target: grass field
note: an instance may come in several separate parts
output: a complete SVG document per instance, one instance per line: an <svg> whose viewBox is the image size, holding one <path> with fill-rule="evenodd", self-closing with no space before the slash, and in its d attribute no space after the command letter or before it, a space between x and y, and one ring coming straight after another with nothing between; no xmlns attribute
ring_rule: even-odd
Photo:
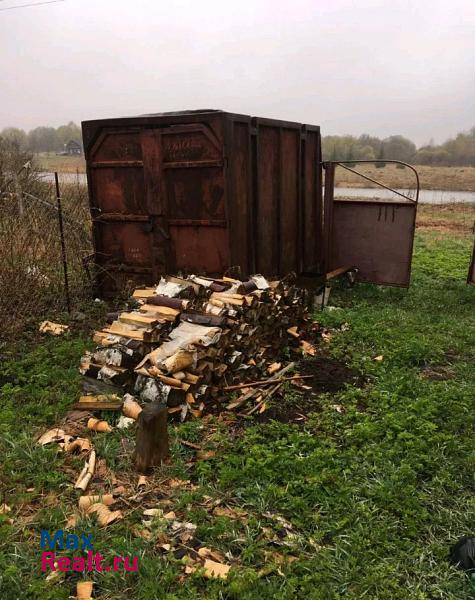
<svg viewBox="0 0 475 600"><path fill-rule="evenodd" d="M416 225L418 229L425 231L448 233L452 232L457 235L469 235L475 232L475 203L455 203L453 204L419 204L417 211L417 216Z"/></svg>
<svg viewBox="0 0 475 600"><path fill-rule="evenodd" d="M431 190L466 191L475 191L475 167L443 167L421 166L414 166L419 174L421 188ZM383 168L377 168L372 164L356 166L358 171L393 188L414 188L415 182L414 174L408 168L401 169L393 165L388 165ZM376 187L375 185L348 171L339 166L336 171L336 185L342 187Z"/></svg>
<svg viewBox="0 0 475 600"><path fill-rule="evenodd" d="M63 156L52 153L39 153L35 157L40 170L51 172L57 171L60 173L86 173L86 166L84 156Z"/></svg>
<svg viewBox="0 0 475 600"><path fill-rule="evenodd" d="M444 167L416 166L420 176L421 188L433 190L464 191L475 191L475 167ZM392 165L377 169L374 165L360 165L356 168L361 172L393 188L410 188L414 186L414 177L411 171L407 169L400 169ZM64 173L85 173L86 167L84 157L64 156L58 156L54 154L43 153L36 156L41 169L49 172L56 171ZM340 167L336 172L336 185L343 187L377 187L372 184Z"/></svg>
<svg viewBox="0 0 475 600"><path fill-rule="evenodd" d="M132 433L95 434L94 443L102 462L98 473L106 489L121 482L129 491L129 501L118 504L126 518L102 530L86 517L75 526L75 532L92 534L95 548L108 558L114 555L139 556L139 572L95 574L96 596L105 599L186 599L269 600L273 599L466 600L474 597L467 578L447 562L448 547L460 536L475 533L475 439L473 426L475 410L475 310L475 289L464 285L473 241L466 227L445 226L466 221L455 210L444 215L445 225L431 223L432 216L421 214L416 238L412 285L409 291L360 285L348 290L336 285L330 302L339 308L315 316L333 330L331 342L320 347L319 352L346 363L361 374L361 385L318 397L314 411L300 426L275 422L237 427L215 417L170 427L173 461L152 480L148 493L138 502L129 469ZM5 600L22 599L60 600L74 594L76 578L69 573L61 583L46 582L40 568L40 529L59 530L74 511L77 500L72 484L84 461L65 458L57 449L35 445L35 436L59 420L79 393L78 362L82 352L91 345L84 324L62 339L39 339L32 332L16 347L1 347L0 400L1 502L7 502L12 511L0 516L0 597ZM227 555L233 566L226 581L205 579L200 572L184 576L184 559L157 547L166 537L164 521L157 517L151 525L151 535L144 533L142 509L159 506L175 512L178 520L197 524L196 535L207 547ZM182 443L183 439L217 453L209 460L193 461L194 450ZM299 394L288 389L285 402L299 404ZM217 502L231 509L224 517L214 509ZM183 480L176 488L168 478Z"/></svg>

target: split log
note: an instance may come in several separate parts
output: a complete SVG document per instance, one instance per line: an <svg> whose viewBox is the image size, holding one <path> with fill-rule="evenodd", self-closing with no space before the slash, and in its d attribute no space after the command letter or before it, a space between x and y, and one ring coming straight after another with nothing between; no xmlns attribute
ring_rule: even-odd
<svg viewBox="0 0 475 600"><path fill-rule="evenodd" d="M223 285L215 282L209 286L209 289L213 292L224 292L228 287L227 285Z"/></svg>
<svg viewBox="0 0 475 600"><path fill-rule="evenodd" d="M152 315L158 316L162 322L167 321L174 322L176 318L180 313L180 310L165 306L150 304L143 304L139 309L140 312L145 313Z"/></svg>
<svg viewBox="0 0 475 600"><path fill-rule="evenodd" d="M166 375L157 374L153 367L149 370L151 373L151 375L157 378L163 383L172 387L176 388L181 389L182 384L181 380L170 377L164 376Z"/></svg>
<svg viewBox="0 0 475 600"><path fill-rule="evenodd" d="M149 288L140 288L135 290L132 296L133 298L138 299L147 299L155 295L156 294L155 289L156 288L152 288L148 287Z"/></svg>
<svg viewBox="0 0 475 600"><path fill-rule="evenodd" d="M224 327L226 324L226 320L224 317L216 316L209 314L195 313L189 312L185 312L180 315L180 321L185 321L196 324L212 327Z"/></svg>
<svg viewBox="0 0 475 600"><path fill-rule="evenodd" d="M74 404L73 408L81 410L120 410L122 406L122 400L115 394L113 395L85 395L80 397L79 401Z"/></svg>
<svg viewBox="0 0 475 600"><path fill-rule="evenodd" d="M87 353L82 362L81 371L90 378L121 385L121 394L134 389L143 401L167 403L169 409L183 413L192 404L191 414L201 413L207 401L216 401L222 392L250 387L249 392L232 402L229 408L239 406L251 397L254 405L265 386L274 387L280 382L295 379L283 376L284 368L273 377L279 368L283 350L290 342L295 350L299 341L306 342L307 334L318 330L307 317L309 293L293 284L293 277L271 283L261 276L253 276L244 280L225 277L218 279L196 274L185 278L165 276L160 281L158 287L139 290L133 295L139 300L131 310L120 312L115 320L93 338L101 345L92 353ZM111 386L108 391L118 390ZM94 393L105 393L105 389Z"/></svg>
<svg viewBox="0 0 475 600"><path fill-rule="evenodd" d="M170 408L176 407L181 405L185 402L186 394L186 390L183 389L171 388L168 394L167 399L167 406Z"/></svg>
<svg viewBox="0 0 475 600"><path fill-rule="evenodd" d="M153 328L157 326L160 321L155 317L145 315L138 312L124 312L119 315L119 322L127 324L134 326L143 327L149 327Z"/></svg>
<svg viewBox="0 0 475 600"><path fill-rule="evenodd" d="M163 366L167 373L173 373L178 371L183 370L193 365L194 361L194 353L181 349L174 354L163 361Z"/></svg>
<svg viewBox="0 0 475 600"><path fill-rule="evenodd" d="M188 305L189 301L184 299L178 298L173 298L163 295L155 295L147 298L147 304L150 304L158 306L162 306L178 310L182 310Z"/></svg>
<svg viewBox="0 0 475 600"><path fill-rule="evenodd" d="M169 444L167 426L167 406L164 404L154 402L145 405L138 418L136 445L134 456L135 466L136 470L141 473L148 473L153 467L158 466L169 456Z"/></svg>
<svg viewBox="0 0 475 600"><path fill-rule="evenodd" d="M252 280L248 280L250 281L244 282L238 287L238 293L243 294L248 294L258 289L256 283Z"/></svg>

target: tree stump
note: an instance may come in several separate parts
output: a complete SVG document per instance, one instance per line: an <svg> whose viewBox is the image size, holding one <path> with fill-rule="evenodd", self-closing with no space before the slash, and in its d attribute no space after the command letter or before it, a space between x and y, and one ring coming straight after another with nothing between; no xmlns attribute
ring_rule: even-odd
<svg viewBox="0 0 475 600"><path fill-rule="evenodd" d="M167 426L168 411L166 405L156 402L152 402L144 406L137 420L138 425L137 429L136 446L134 454L135 466L137 471L144 474L148 473L152 467L159 466L169 455L169 444Z"/></svg>

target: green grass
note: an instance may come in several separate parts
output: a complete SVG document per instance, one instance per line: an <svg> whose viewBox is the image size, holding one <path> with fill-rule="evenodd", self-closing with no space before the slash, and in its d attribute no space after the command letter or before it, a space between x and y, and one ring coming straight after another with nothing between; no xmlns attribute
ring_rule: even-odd
<svg viewBox="0 0 475 600"><path fill-rule="evenodd" d="M180 580L183 565L179 559L159 551L154 542L133 536L131 528L141 524L141 506L130 506L125 519L101 531L89 518L77 524L76 531L92 533L97 548L105 555L139 555L139 573L95 575L98 597L116 599L335 599L463 600L474 597L466 577L447 563L448 548L459 536L475 533L475 449L473 429L475 390L475 290L465 285L471 238L427 231L417 233L412 285L409 291L360 285L350 290L336 287L330 302L340 308L316 316L335 331L327 351L359 370L370 381L363 389L348 388L334 396L321 396L318 409L302 428L278 423L251 426L232 434L222 422L191 422L171 429L174 462L164 472L194 482L196 489L178 489L171 499L178 518L198 525L197 536L208 548L231 553L237 564L227 581L206 580L199 572ZM10 353L3 349L0 425L0 486L12 512L0 517L0 598L65 599L74 592L75 579L68 576L63 584L46 584L40 569L39 530L61 528L76 502L69 473L63 470L64 457L53 449L35 446L34 435L56 420L78 394L78 360L89 340L73 333L68 339L44 340ZM116 472L126 472L131 458L121 449L120 432L95 437L98 452ZM245 522L211 514L206 496L248 512ZM218 453L209 461L189 462L193 451L179 443L179 439L203 443ZM293 525L292 536L284 536L276 514ZM349 323L349 330L339 331L341 323ZM152 531L164 530L159 520ZM336 412L334 404L343 405L343 412ZM383 362L372 360L382 354Z"/></svg>

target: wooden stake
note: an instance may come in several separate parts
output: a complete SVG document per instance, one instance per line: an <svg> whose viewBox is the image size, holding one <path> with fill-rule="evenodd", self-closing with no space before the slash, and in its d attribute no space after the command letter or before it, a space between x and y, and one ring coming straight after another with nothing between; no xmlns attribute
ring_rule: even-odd
<svg viewBox="0 0 475 600"><path fill-rule="evenodd" d="M167 405L153 402L145 405L138 418L136 445L134 456L136 470L141 473L148 473L152 467L160 465L169 455L169 444L167 426Z"/></svg>

